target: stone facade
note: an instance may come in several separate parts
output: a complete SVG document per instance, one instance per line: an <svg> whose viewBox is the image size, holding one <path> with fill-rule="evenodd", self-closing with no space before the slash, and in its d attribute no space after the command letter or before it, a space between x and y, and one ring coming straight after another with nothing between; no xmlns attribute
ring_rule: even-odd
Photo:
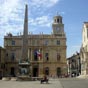
<svg viewBox="0 0 88 88"><path fill-rule="evenodd" d="M88 75L88 22L84 22L83 26L82 35L82 45L80 50L81 58L81 74L84 75Z"/></svg>
<svg viewBox="0 0 88 88"><path fill-rule="evenodd" d="M31 76L36 77L43 76L41 75L45 74L49 76L62 76L60 75L65 74L67 73L66 54L66 36L64 30L64 25L62 21L62 17L60 16L54 16L54 20L52 26L53 33L51 34L42 34L44 33L38 34L28 34L28 57L31 64L30 70L31 74ZM6 60L6 64L7 74L11 75L12 76L17 76L18 74L18 63L22 56L22 46L23 40L22 42L23 35L13 36L10 32L8 35L4 36L4 46L6 49L6 56L7 54Z"/></svg>
<svg viewBox="0 0 88 88"><path fill-rule="evenodd" d="M71 56L72 57L67 58L68 70L69 77L70 75L72 78L73 74L75 76L79 76L81 73L81 64L80 55L81 54L77 53Z"/></svg>
<svg viewBox="0 0 88 88"><path fill-rule="evenodd" d="M0 48L0 78L2 78L2 77L5 73L5 57L6 53L5 55L5 49L1 47Z"/></svg>

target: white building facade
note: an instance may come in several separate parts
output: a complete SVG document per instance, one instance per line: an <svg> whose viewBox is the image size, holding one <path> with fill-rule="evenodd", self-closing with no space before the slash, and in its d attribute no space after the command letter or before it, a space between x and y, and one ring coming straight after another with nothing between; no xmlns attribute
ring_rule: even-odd
<svg viewBox="0 0 88 88"><path fill-rule="evenodd" d="M83 75L87 75L88 73L88 22L84 22L83 26L82 35L82 44L80 52L81 60L81 74Z"/></svg>

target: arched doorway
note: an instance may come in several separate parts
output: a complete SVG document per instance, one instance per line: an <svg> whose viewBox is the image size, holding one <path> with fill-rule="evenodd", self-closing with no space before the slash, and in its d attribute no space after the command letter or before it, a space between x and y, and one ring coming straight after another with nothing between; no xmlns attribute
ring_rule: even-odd
<svg viewBox="0 0 88 88"><path fill-rule="evenodd" d="M11 76L13 76L14 78L15 74L15 68L13 67L11 67L11 73L10 71Z"/></svg>
<svg viewBox="0 0 88 88"><path fill-rule="evenodd" d="M57 69L57 76L60 77L61 75L61 68L59 66Z"/></svg>
<svg viewBox="0 0 88 88"><path fill-rule="evenodd" d="M33 71L32 74L33 72L33 77L38 77L39 71L38 65L34 65L33 67Z"/></svg>

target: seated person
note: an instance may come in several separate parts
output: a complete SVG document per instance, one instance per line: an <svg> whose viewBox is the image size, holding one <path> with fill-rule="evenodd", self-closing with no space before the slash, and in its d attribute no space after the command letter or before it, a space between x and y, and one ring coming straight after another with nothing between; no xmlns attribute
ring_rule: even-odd
<svg viewBox="0 0 88 88"><path fill-rule="evenodd" d="M44 82L48 83L48 79L46 75L45 75L41 81L42 84Z"/></svg>

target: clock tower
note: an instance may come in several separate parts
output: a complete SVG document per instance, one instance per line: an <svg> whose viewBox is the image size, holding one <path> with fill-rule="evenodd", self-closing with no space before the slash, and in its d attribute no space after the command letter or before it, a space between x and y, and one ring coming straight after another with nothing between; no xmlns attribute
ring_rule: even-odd
<svg viewBox="0 0 88 88"><path fill-rule="evenodd" d="M65 34L64 33L64 25L62 21L62 17L59 15L55 16L54 15L54 20L52 26L53 30L53 34L58 36L59 35Z"/></svg>

